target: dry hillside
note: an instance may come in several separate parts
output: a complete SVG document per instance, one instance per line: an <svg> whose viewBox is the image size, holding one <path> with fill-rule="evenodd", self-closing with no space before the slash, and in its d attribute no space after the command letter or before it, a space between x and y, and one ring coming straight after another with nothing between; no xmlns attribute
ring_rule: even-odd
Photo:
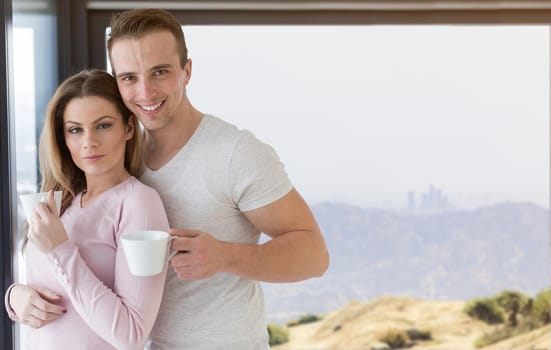
<svg viewBox="0 0 551 350"><path fill-rule="evenodd" d="M473 342L485 332L491 331L492 327L483 322L472 319L463 313L464 302L454 301L430 301L399 297L385 297L366 303L352 302L341 309L326 315L322 321L298 326L290 328L290 342L279 346L274 346L273 350L342 349L369 350L378 344L378 337L386 331L392 329L405 330L412 328L424 330L430 330L433 339L429 341L419 342L413 349L453 350L474 349ZM503 349L548 349L551 342L551 330L549 326L533 332L486 348L494 350Z"/></svg>
<svg viewBox="0 0 551 350"><path fill-rule="evenodd" d="M483 350L509 350L532 349L543 349L547 350L551 349L551 325L546 325L548 326L542 328L520 336L506 340L496 344L484 348Z"/></svg>

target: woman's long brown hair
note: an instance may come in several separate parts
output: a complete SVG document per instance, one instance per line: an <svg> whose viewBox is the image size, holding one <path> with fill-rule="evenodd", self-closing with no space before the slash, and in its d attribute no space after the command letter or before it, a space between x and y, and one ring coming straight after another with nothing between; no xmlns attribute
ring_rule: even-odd
<svg viewBox="0 0 551 350"><path fill-rule="evenodd" d="M41 133L39 145L39 157L40 171L42 178L40 192L46 192L51 190L63 192L60 215L67 209L77 194L86 189L86 179L83 171L76 166L66 145L63 119L66 107L74 98L93 97L104 98L116 106L123 119L123 124L134 123L134 136L126 142L125 157L125 168L131 175L139 176L142 162L141 153L143 138L143 132L136 119L124 104L114 77L106 72L98 70L87 70L76 74L67 79L59 86L48 105L43 128ZM25 246L28 239L26 234L23 246Z"/></svg>

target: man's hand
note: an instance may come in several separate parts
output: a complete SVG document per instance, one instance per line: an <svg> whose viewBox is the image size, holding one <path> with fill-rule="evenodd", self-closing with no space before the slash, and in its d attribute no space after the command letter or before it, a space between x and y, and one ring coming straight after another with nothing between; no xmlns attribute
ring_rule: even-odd
<svg viewBox="0 0 551 350"><path fill-rule="evenodd" d="M62 298L58 295L51 291L42 287L22 285L16 285L11 289L9 297L9 304L21 322L26 325L33 328L40 328L57 319L66 312L66 307L56 304L60 302Z"/></svg>
<svg viewBox="0 0 551 350"><path fill-rule="evenodd" d="M194 230L170 229L170 235L178 237L173 240L172 245L173 249L180 252L172 258L171 263L175 271L182 280L198 280L208 278L219 272L224 271L225 262L224 255L228 253L223 250L227 244L216 239L209 234L204 232Z"/></svg>

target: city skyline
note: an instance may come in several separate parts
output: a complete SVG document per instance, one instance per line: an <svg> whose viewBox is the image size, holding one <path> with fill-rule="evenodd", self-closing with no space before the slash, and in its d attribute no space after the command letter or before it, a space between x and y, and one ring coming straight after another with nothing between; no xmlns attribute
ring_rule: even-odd
<svg viewBox="0 0 551 350"><path fill-rule="evenodd" d="M421 192L418 198L416 191L408 191L407 196L407 203L405 207L405 210L410 213L435 213L452 210L454 209L453 204L448 197L444 194L443 190L431 184L425 192Z"/></svg>

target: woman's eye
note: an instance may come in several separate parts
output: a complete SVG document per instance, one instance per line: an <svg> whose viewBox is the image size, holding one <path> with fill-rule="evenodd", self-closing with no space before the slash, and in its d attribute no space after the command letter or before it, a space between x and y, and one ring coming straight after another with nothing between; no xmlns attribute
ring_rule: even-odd
<svg viewBox="0 0 551 350"><path fill-rule="evenodd" d="M80 128L76 127L70 127L72 128L68 128L67 131L67 132L71 134L75 134L79 132L80 130Z"/></svg>
<svg viewBox="0 0 551 350"><path fill-rule="evenodd" d="M108 123L102 123L98 125L97 128L100 129L105 129L110 127L112 125Z"/></svg>

